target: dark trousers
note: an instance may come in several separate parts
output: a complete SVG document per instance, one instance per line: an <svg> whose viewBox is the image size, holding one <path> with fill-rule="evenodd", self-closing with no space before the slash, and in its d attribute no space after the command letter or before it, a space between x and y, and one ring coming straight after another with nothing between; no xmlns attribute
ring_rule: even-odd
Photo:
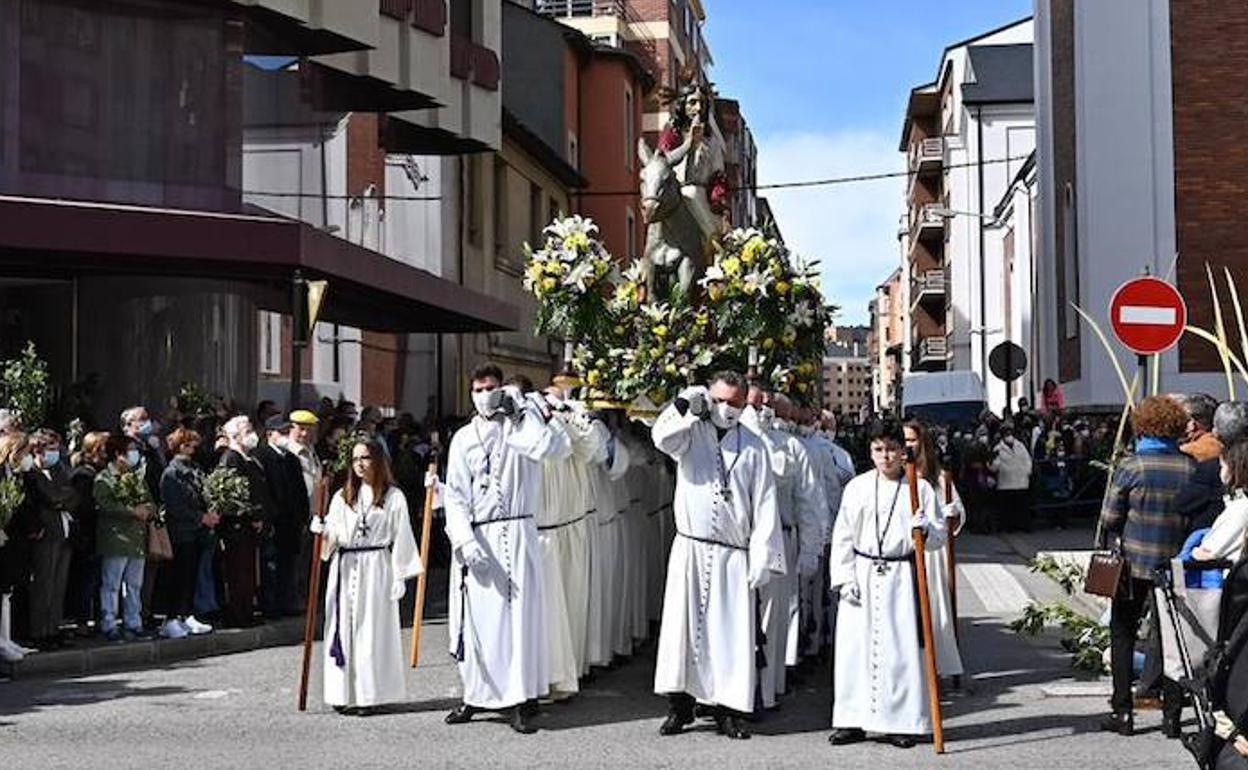
<svg viewBox="0 0 1248 770"><path fill-rule="evenodd" d="M30 619L29 635L34 639L46 639L56 635L63 617L64 602L72 552L68 542L60 538L54 538L46 532L42 539L33 541L31 551L32 555L33 577L30 589L29 615Z"/></svg>
<svg viewBox="0 0 1248 770"><path fill-rule="evenodd" d="M263 571L261 578L261 602L263 611L267 616L276 617L292 612L298 607L295 591L295 567L298 556L296 543L288 545L276 543L274 539L269 539L261 547Z"/></svg>
<svg viewBox="0 0 1248 770"><path fill-rule="evenodd" d="M223 578L225 593L223 617L227 625L240 626L251 625L254 619L255 597L257 581L258 537L245 526L228 534L224 542L223 565Z"/></svg>
<svg viewBox="0 0 1248 770"><path fill-rule="evenodd" d="M173 560L166 564L162 573L162 589L165 593L165 604L171 616L186 617L194 614L194 600L197 583L202 546L195 539L184 542L173 542Z"/></svg>
<svg viewBox="0 0 1248 770"><path fill-rule="evenodd" d="M1134 654L1141 621L1153 590L1153 582L1136 578L1129 578L1112 601L1110 626L1111 636L1111 664L1113 688L1111 707L1115 713L1132 713L1134 704L1132 689ZM1178 684L1168 679L1162 679L1163 713L1177 716L1182 706L1182 696Z"/></svg>
<svg viewBox="0 0 1248 770"><path fill-rule="evenodd" d="M1031 531L1031 509L1030 490L1025 489L1017 490L997 490L994 495L993 513L997 531Z"/></svg>
<svg viewBox="0 0 1248 770"><path fill-rule="evenodd" d="M97 609L99 590L100 568L98 560L90 550L76 549L71 554L64 608L65 617L81 626L97 618Z"/></svg>

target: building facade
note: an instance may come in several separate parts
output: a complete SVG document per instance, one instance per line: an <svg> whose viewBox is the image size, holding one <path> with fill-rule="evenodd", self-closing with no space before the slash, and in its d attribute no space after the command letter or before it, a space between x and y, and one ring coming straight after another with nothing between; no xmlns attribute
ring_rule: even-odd
<svg viewBox="0 0 1248 770"><path fill-rule="evenodd" d="M905 363L908 371L973 370L987 383L990 405L999 411L1006 401L1005 385L988 374L988 351L1008 338L1009 324L1001 314L1003 280L1000 261L989 254L987 244L998 225L993 212L1035 145L1032 61L1032 21L1025 19L947 47L940 60L936 79L911 90L899 148L906 156L910 174L906 195L906 213L898 235L907 276L904 287L909 315Z"/></svg>
<svg viewBox="0 0 1248 770"><path fill-rule="evenodd" d="M1145 271L1173 280L1188 304L1188 324L1212 331L1215 322L1206 264L1218 279L1222 308L1231 307L1223 275L1228 269L1239 286L1248 285L1248 248L1236 234L1238 215L1232 202L1241 199L1246 185L1235 158L1244 151L1235 139L1240 129L1227 100L1246 86L1248 10L1238 5L1211 6L1189 0L1114 0L1081 4L1070 0L1036 0L1036 40L1038 229L1036 271L1039 375L1062 383L1068 405L1085 408L1121 405L1125 396L1103 347L1070 305L1082 306L1109 333L1108 305L1116 287ZM1216 348L1189 334L1173 349L1160 357L1160 390L1207 392L1223 399L1228 390ZM1135 357L1111 339L1116 357L1130 373ZM1241 349L1234 320L1227 321L1231 350Z"/></svg>
<svg viewBox="0 0 1248 770"><path fill-rule="evenodd" d="M901 381L905 369L904 360L904 348L908 317L904 296L904 273L899 267L883 282L876 287L875 296L869 305L870 315L870 330L867 346L868 357L871 363L871 407L877 413L887 413L900 409Z"/></svg>
<svg viewBox="0 0 1248 770"><path fill-rule="evenodd" d="M822 362L823 376L823 407L849 422L857 423L863 420L872 409L873 383L872 365L866 345L856 341L849 344L829 343Z"/></svg>

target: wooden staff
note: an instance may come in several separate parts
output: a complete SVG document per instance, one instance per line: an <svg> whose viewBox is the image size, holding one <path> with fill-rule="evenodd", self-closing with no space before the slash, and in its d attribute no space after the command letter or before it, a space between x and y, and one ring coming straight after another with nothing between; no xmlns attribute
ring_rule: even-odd
<svg viewBox="0 0 1248 770"><path fill-rule="evenodd" d="M300 682L298 697L298 711L306 711L311 659L319 602L319 597L321 566L321 556L323 545L323 534L318 533L314 535L309 572L305 616L305 622ZM313 513L323 521L327 512L328 492L328 479L321 477L315 484L313 498Z"/></svg>
<svg viewBox="0 0 1248 770"><path fill-rule="evenodd" d="M957 581L957 560L955 546L956 534L951 527L948 531L946 547L948 562L948 579L951 616L955 638L960 641L960 634L958 626ZM944 492L946 504L954 503L954 487L951 474L945 469L942 473L944 484Z"/></svg>
<svg viewBox="0 0 1248 770"><path fill-rule="evenodd" d="M925 560L926 535L923 528L915 527L912 532L915 552L915 569L917 577L929 701L933 730L934 745L937 754L944 754L944 738L931 608ZM918 475L913 450L907 450L905 470L909 487L912 516L919 511Z"/></svg>
<svg viewBox="0 0 1248 770"><path fill-rule="evenodd" d="M432 452L426 478L432 477L433 483L427 485L422 519L421 536L419 551L423 569L418 577L413 618L410 667L418 666L422 625L427 585L427 579L430 568L430 550L431 529L437 486L438 465L436 447Z"/></svg>

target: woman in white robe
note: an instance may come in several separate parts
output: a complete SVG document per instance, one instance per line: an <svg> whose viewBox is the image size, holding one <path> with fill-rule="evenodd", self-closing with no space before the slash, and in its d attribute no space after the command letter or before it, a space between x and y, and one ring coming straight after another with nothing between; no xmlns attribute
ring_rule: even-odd
<svg viewBox="0 0 1248 770"><path fill-rule="evenodd" d="M929 554L943 548L946 531L933 488L924 480L918 479L919 509L913 515L903 466L903 440L899 428L876 426L870 446L874 469L856 477L845 488L833 533L829 563L829 584L840 592L836 631L832 744L839 745L865 740L867 732L883 734L885 741L907 749L915 744L914 736L930 734L931 727L918 608L912 529L923 528L927 532L926 549Z"/></svg>
<svg viewBox="0 0 1248 770"><path fill-rule="evenodd" d="M352 464L346 485L334 495L325 520L313 516L311 529L324 534L322 558L331 562L325 600L324 651L324 700L340 713L365 713L375 706L404 700L406 665L403 653L398 602L405 594L406 580L424 571L410 523L406 497L394 483L385 452L375 439L358 442L352 449Z"/></svg>
<svg viewBox="0 0 1248 770"><path fill-rule="evenodd" d="M941 677L960 678L964 672L958 641L952 592L954 583L950 573L949 544L960 532L965 520L964 507L951 478L940 468L934 444L925 426L915 420L904 425L906 445L915 452L917 468L920 476L933 485L947 530L947 547L932 553L925 561L932 607L933 630L937 655L937 669Z"/></svg>

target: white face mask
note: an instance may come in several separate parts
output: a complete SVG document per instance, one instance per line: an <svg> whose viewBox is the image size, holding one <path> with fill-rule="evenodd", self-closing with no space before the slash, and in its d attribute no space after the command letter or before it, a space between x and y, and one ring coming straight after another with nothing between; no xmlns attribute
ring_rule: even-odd
<svg viewBox="0 0 1248 770"><path fill-rule="evenodd" d="M761 424L765 427L771 427L776 421L774 409L769 406L766 405L759 407L758 412Z"/></svg>
<svg viewBox="0 0 1248 770"><path fill-rule="evenodd" d="M253 450L258 446L259 438L257 434L253 432L246 434L241 443L247 450Z"/></svg>
<svg viewBox="0 0 1248 770"><path fill-rule="evenodd" d="M487 420L493 416L495 409L492 404L492 399L495 389L488 389L490 390L474 391L471 395L474 407L478 415Z"/></svg>
<svg viewBox="0 0 1248 770"><path fill-rule="evenodd" d="M711 412L711 422L718 428L725 430L731 429L737 425L742 411L741 409L733 406L726 402L717 402L713 404Z"/></svg>

